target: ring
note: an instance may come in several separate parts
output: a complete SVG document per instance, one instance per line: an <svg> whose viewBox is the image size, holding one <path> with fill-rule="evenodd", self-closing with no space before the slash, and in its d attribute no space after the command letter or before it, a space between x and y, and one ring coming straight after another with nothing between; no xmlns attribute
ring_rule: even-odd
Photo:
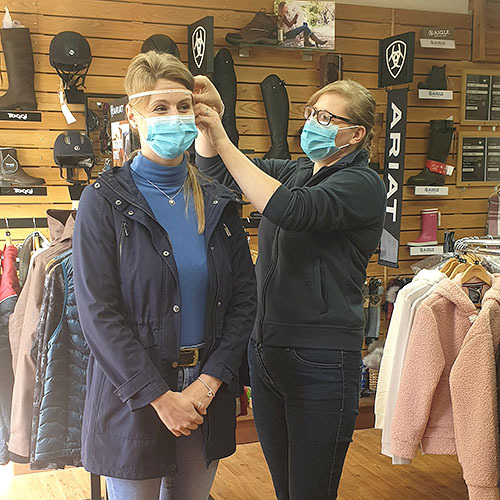
<svg viewBox="0 0 500 500"><path fill-rule="evenodd" d="M207 107L205 112L205 116L208 116L210 109L211 108Z"/></svg>
<svg viewBox="0 0 500 500"><path fill-rule="evenodd" d="M198 402L197 408L196 406L197 411L201 408L202 402L200 402L202 401Z"/></svg>

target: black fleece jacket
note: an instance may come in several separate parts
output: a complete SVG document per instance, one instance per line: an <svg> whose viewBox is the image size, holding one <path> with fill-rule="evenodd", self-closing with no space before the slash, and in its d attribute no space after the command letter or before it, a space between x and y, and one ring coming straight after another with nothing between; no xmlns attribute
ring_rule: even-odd
<svg viewBox="0 0 500 500"><path fill-rule="evenodd" d="M360 149L349 154L331 166L325 167L313 176L313 163L307 158L300 158L296 161L253 159L254 164L282 183L266 205L259 229L259 254L256 268L258 296L257 318L251 338L263 344L277 346L334 349L357 351L362 347L364 321L362 301L362 288L366 278L366 267L380 240L385 217L386 193L384 184L378 175L368 167L368 153ZM220 157L204 158L198 155L196 163L202 172L235 190L242 192L224 166Z"/></svg>

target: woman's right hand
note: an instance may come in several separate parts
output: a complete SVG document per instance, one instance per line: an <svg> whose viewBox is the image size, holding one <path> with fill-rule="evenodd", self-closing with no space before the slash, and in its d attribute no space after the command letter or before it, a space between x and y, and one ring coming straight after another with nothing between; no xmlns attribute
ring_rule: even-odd
<svg viewBox="0 0 500 500"><path fill-rule="evenodd" d="M215 110L220 114L223 110L223 103L219 93L213 83L205 76L201 75L194 76L195 86L193 94L195 104L204 104Z"/></svg>
<svg viewBox="0 0 500 500"><path fill-rule="evenodd" d="M185 394L178 392L168 391L153 401L151 404L166 427L177 437L190 435L192 430L196 430L203 422L203 418L196 410L196 402L191 398Z"/></svg>

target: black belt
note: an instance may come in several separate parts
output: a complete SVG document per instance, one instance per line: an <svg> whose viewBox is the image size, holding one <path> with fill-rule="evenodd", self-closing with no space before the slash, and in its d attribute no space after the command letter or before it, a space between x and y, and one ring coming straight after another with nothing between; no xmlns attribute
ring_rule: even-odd
<svg viewBox="0 0 500 500"><path fill-rule="evenodd" d="M189 367L196 366L200 359L203 348L181 348L179 354L178 365L181 367Z"/></svg>

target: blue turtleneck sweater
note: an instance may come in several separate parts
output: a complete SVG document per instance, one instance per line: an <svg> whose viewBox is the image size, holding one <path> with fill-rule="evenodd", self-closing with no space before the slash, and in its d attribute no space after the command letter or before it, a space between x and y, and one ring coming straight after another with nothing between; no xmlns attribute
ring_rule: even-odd
<svg viewBox="0 0 500 500"><path fill-rule="evenodd" d="M170 196L174 196L181 188L187 176L187 162L186 157L179 166L164 166L151 161L139 153L134 159L131 165L132 176L138 188L145 198L158 222L162 225L168 234L172 245L173 254L178 271L181 301L181 323L180 346L184 347L201 345L204 341L205 335L205 322L206 302L208 290L208 272L205 240L203 234L198 234L197 218L192 195L190 197L188 209L186 214L186 205L183 190L174 197L175 205L169 205L169 199L148 181L149 180Z"/></svg>

